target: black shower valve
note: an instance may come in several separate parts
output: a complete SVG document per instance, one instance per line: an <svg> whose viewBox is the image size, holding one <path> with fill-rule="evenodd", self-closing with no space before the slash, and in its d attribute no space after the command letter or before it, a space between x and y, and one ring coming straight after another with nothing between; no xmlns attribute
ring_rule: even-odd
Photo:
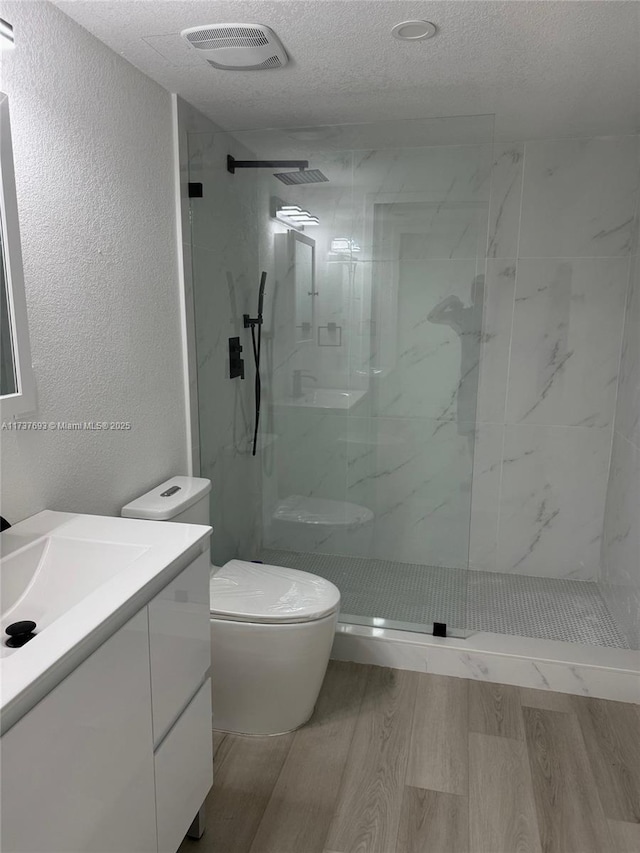
<svg viewBox="0 0 640 853"><path fill-rule="evenodd" d="M241 356L243 349L239 337L229 338L229 363L230 377L231 379L238 378L244 379L244 360Z"/></svg>

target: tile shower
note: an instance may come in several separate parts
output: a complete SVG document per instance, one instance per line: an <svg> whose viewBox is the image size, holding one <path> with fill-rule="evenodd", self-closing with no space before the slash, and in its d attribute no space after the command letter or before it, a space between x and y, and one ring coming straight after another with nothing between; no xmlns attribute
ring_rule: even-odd
<svg viewBox="0 0 640 853"><path fill-rule="evenodd" d="M344 619L386 619L411 630L430 630L433 620L463 632L486 631L638 649L640 582L638 575L639 377L638 205L640 145L636 136L492 143L490 117L280 131L192 134L189 141L190 180L203 182L205 194L190 205L197 356L201 472L222 484L223 502L212 507L215 563L238 555L307 569L335 580L343 591ZM375 517L366 543L325 527L303 550L271 521L278 502L292 495L369 508ZM238 334L244 342L248 380L253 376L241 314L253 311L260 269L268 270L263 373L265 399L258 459L251 459L248 444L252 415L252 383L226 380L226 338ZM300 205L319 216L320 224L303 232L315 241L315 285L309 309L312 329L301 324L295 272L277 257L286 227L272 216L274 198ZM248 158L304 158L330 178L326 184L284 188L269 172L230 176L223 167L227 153L241 152ZM323 409L291 398L292 374L300 369L309 388L362 391L352 407Z"/></svg>

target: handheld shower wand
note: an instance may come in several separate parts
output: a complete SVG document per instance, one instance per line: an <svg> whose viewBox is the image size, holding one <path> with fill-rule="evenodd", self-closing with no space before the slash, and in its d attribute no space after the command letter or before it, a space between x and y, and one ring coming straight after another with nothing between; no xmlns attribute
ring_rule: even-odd
<svg viewBox="0 0 640 853"><path fill-rule="evenodd" d="M267 275L266 271L262 271L259 289L258 310L258 316L260 321L262 321L263 310L264 296Z"/></svg>
<svg viewBox="0 0 640 853"><path fill-rule="evenodd" d="M257 318L251 318L249 314L243 314L244 324L244 328L251 328L252 343L255 366L255 421L252 448L252 455L256 456L258 430L259 426L261 402L261 390L260 367L261 345L263 317L264 292L266 284L267 272L262 270L259 288ZM257 336L255 330L257 325Z"/></svg>

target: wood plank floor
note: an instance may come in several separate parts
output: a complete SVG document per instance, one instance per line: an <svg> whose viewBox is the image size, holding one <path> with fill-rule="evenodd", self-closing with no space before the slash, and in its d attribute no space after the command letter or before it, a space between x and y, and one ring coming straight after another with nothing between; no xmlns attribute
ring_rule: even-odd
<svg viewBox="0 0 640 853"><path fill-rule="evenodd" d="M332 661L312 721L293 734L268 739L215 734L214 785L207 801L207 830L199 842L185 839L179 853L640 853L640 706L452 678Z"/></svg>

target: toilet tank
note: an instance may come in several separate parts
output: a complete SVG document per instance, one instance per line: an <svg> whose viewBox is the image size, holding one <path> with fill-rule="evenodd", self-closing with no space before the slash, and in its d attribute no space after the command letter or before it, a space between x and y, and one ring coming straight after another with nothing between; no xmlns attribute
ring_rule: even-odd
<svg viewBox="0 0 640 853"><path fill-rule="evenodd" d="M209 525L209 493L211 489L210 479L181 476L177 476L168 480L124 506L121 511L121 517Z"/></svg>

